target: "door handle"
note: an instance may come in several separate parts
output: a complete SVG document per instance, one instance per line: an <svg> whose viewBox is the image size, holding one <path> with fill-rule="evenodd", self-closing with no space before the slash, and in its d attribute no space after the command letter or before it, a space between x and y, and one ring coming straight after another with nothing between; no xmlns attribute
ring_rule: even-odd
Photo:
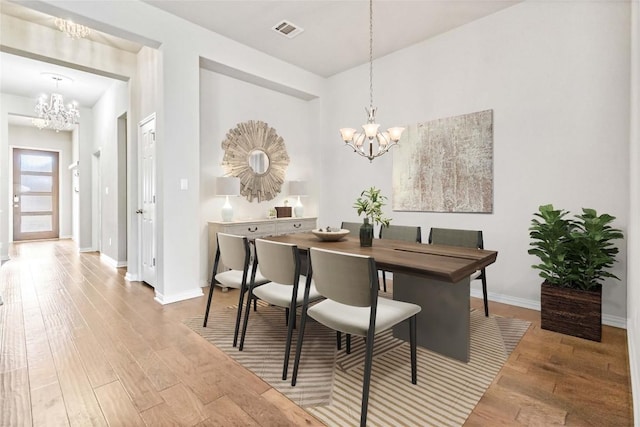
<svg viewBox="0 0 640 427"><path fill-rule="evenodd" d="M137 215L138 214L142 214L143 213L143 209L140 209L136 210Z"/></svg>

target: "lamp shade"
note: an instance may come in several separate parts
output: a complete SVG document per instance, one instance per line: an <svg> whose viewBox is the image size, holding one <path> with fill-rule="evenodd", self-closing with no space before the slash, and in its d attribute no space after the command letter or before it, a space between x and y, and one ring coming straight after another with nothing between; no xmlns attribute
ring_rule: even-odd
<svg viewBox="0 0 640 427"><path fill-rule="evenodd" d="M289 184L289 195L296 196L306 196L308 192L307 189L307 185L306 181L290 181Z"/></svg>
<svg viewBox="0 0 640 427"><path fill-rule="evenodd" d="M238 196L240 193L240 178L236 177L218 177L216 180L216 194L220 196Z"/></svg>

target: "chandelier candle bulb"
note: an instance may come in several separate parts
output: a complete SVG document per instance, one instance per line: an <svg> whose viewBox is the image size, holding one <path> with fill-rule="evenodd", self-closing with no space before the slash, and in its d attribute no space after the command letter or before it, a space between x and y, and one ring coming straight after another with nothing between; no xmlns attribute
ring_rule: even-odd
<svg viewBox="0 0 640 427"><path fill-rule="evenodd" d="M378 129L380 125L378 124L373 123L369 123L362 126L364 130L367 137L371 139L375 137L378 131Z"/></svg>
<svg viewBox="0 0 640 427"><path fill-rule="evenodd" d="M356 132L356 129L350 128L341 128L340 131L342 138L345 142L349 142L352 141L354 136Z"/></svg>
<svg viewBox="0 0 640 427"><path fill-rule="evenodd" d="M388 129L387 130L388 134L391 141L395 142L399 141L403 132L405 128L403 127L393 127Z"/></svg>

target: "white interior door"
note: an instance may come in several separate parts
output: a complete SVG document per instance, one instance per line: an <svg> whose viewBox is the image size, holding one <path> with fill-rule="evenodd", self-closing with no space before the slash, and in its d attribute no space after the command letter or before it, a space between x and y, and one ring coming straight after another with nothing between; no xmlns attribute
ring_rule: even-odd
<svg viewBox="0 0 640 427"><path fill-rule="evenodd" d="M139 168L141 172L141 206L137 211L141 218L142 223L140 228L141 232L140 240L141 246L142 280L150 285L155 287L156 279L157 275L156 224L155 218L156 214L156 158L155 131L156 121L155 115L139 123L141 150L140 160L141 164Z"/></svg>

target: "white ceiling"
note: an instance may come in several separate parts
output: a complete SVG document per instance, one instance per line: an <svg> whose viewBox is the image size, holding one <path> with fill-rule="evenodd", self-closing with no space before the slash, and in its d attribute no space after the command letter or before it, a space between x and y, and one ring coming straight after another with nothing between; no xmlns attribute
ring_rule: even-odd
<svg viewBox="0 0 640 427"><path fill-rule="evenodd" d="M367 62L369 53L369 2L361 0L291 0L287 1L211 0L144 0L149 4L321 76L329 76ZM519 1L499 0L374 0L374 57L379 57L414 44L510 6ZM55 89L55 84L49 79L42 78L40 73L57 73L71 78L75 83L62 86L59 91L67 101L76 100L81 107L91 108L113 81L109 78L2 52L0 56L0 91L36 99L41 93L49 93ZM53 17L4 0L0 0L2 12L36 24L54 27ZM94 41L137 53L141 45L93 30L90 38ZM300 35L290 40L270 29L284 19L305 29Z"/></svg>
<svg viewBox="0 0 640 427"><path fill-rule="evenodd" d="M0 66L2 71L0 75L0 92L32 98L36 100L40 95L55 92L62 94L66 103L76 101L80 107L91 108L108 88L114 83L113 79L90 73L7 53L2 52L0 56ZM57 74L70 78L71 82L61 83L57 89L55 81L49 77L43 76L47 73Z"/></svg>
<svg viewBox="0 0 640 427"><path fill-rule="evenodd" d="M369 2L361 0L290 0L286 1L214 0L143 0L147 3L232 39L319 75L327 77L369 61ZM513 5L521 1L503 0L374 0L373 5L374 27L374 59L435 36ZM292 40L270 29L283 20L287 20L305 30Z"/></svg>

